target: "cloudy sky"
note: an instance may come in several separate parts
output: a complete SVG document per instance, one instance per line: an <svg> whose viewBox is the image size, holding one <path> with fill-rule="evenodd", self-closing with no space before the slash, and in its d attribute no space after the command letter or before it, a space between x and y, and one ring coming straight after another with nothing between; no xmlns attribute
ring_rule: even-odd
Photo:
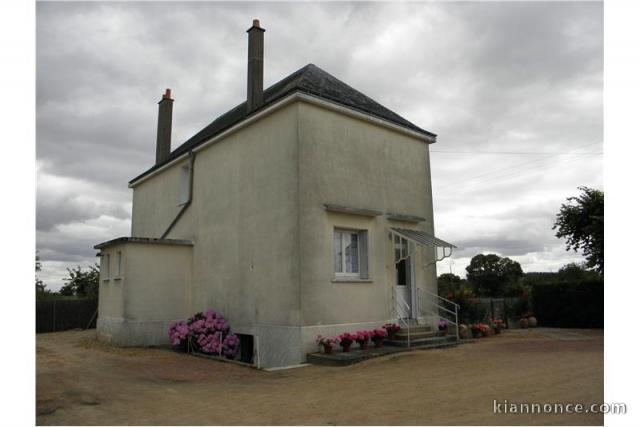
<svg viewBox="0 0 640 427"><path fill-rule="evenodd" d="M95 262L94 243L130 234L131 194L126 182L152 165L155 157L156 104L165 88L171 87L174 97L173 149L246 96L246 32L253 18L260 18L265 30L265 87L309 63L315 64L423 128L438 134L438 142L431 146L436 235L459 246L452 259L439 263L439 271L462 274L472 255L491 252L517 259L526 271L552 271L582 257L566 250L551 228L560 204L581 185L602 188L602 138L603 4L599 3L356 3L62 3L37 3L37 247L45 267L39 276L54 290L61 286L66 267Z"/></svg>

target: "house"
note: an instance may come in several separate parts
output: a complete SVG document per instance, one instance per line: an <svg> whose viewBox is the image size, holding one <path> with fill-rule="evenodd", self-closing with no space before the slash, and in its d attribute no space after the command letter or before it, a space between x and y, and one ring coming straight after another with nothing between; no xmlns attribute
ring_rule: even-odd
<svg viewBox="0 0 640 427"><path fill-rule="evenodd" d="M171 152L172 95L168 89L160 101L155 165L128 183L133 190L132 235L95 245L101 258L98 338L121 346L168 344L167 330L170 320L187 318L195 312L211 307L225 314L235 332L242 334L261 368L304 363L307 353L317 349L316 336L376 327L391 321L411 325L437 322L438 304L435 261L451 254L452 245L434 237L429 145L436 141L436 135L414 125L311 63L263 91L263 30L256 19L249 31L249 50L247 100L222 115Z"/></svg>

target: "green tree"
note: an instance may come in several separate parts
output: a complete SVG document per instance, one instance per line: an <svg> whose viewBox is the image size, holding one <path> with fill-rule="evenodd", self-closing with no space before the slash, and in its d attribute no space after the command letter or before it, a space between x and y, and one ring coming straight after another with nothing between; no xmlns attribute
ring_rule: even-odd
<svg viewBox="0 0 640 427"><path fill-rule="evenodd" d="M42 265L38 254L36 251L35 260L35 273L36 271L35 280L36 294L40 293L43 294L47 292L49 292L44 288L46 288L46 284L38 277L37 273L41 271L42 267Z"/></svg>
<svg viewBox="0 0 640 427"><path fill-rule="evenodd" d="M98 264L94 264L93 266L89 266L88 270L84 270L79 266L73 268L67 268L69 275L66 279L62 279L66 282L60 290L59 293L65 296L76 296L98 298L99 280L100 273Z"/></svg>
<svg viewBox="0 0 640 427"><path fill-rule="evenodd" d="M581 250L586 259L586 266L602 274L604 273L604 193L599 190L586 187L577 187L583 192L579 196L567 198L568 203L562 204L560 211L556 217L556 221L552 229L557 230L556 237L566 239L566 249L576 251Z"/></svg>
<svg viewBox="0 0 640 427"><path fill-rule="evenodd" d="M495 254L478 254L471 259L469 266L466 267L467 274L467 278L473 286L475 292L478 296L495 297L504 295L507 284L517 281L523 274L522 268L519 263L506 257L501 257Z"/></svg>
<svg viewBox="0 0 640 427"><path fill-rule="evenodd" d="M595 280L601 277L596 271L590 270L583 264L574 263L570 263L560 268L557 275L559 281L568 282L583 282L589 280Z"/></svg>
<svg viewBox="0 0 640 427"><path fill-rule="evenodd" d="M439 295L446 297L450 293L458 289L462 283L462 279L458 276L454 274L450 273L444 273L437 277L438 291Z"/></svg>

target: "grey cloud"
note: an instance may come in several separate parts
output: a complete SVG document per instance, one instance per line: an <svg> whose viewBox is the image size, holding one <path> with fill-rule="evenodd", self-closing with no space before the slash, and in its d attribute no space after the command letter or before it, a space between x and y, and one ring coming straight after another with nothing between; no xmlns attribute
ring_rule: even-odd
<svg viewBox="0 0 640 427"><path fill-rule="evenodd" d="M37 208L36 229L42 231L49 231L57 225L61 225L76 222L81 222L90 219L98 218L102 215L106 215L121 219L130 219L130 214L123 206L105 203L99 203L91 201L84 201L68 196L60 198L51 198L44 194L39 194L37 202Z"/></svg>
<svg viewBox="0 0 640 427"><path fill-rule="evenodd" d="M92 244L128 230L130 192L125 183L153 164L157 103L164 88L171 87L175 96L173 144L174 148L226 110L238 104L245 97L246 47L245 31L256 16L266 28L265 82L268 86L311 61L420 126L440 135L432 150L491 151L570 151L581 145L602 140L603 7L601 3L566 2L410 3L175 3L171 2L109 3L39 2L36 6L37 109L36 114L38 162L46 166L38 194L38 245L45 261L74 262L91 256ZM571 163L556 159L535 163L536 157L431 154L437 234L450 235L467 248L460 255L476 249L516 254L532 246L537 257L551 263L547 255L564 247L548 230L555 209L579 185L602 186L601 160L595 156ZM74 228L100 222L100 215L109 215L113 221L100 223L85 237ZM493 173L484 180L473 176L513 165L517 174ZM68 189L51 188L46 182L59 178L74 180ZM519 234L517 218L534 232ZM92 186L101 189L89 198Z"/></svg>

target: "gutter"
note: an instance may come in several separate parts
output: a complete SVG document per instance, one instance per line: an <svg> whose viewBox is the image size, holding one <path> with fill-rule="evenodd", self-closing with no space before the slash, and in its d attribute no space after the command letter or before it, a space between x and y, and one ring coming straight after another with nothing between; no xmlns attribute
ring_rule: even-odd
<svg viewBox="0 0 640 427"><path fill-rule="evenodd" d="M177 223L186 210L187 210L191 203L193 195L193 188L194 166L196 153L193 151L188 152L189 160L189 181L188 196L187 200L183 205L178 213L174 219L170 224L164 233L162 234L161 239L165 239L166 237Z"/></svg>

